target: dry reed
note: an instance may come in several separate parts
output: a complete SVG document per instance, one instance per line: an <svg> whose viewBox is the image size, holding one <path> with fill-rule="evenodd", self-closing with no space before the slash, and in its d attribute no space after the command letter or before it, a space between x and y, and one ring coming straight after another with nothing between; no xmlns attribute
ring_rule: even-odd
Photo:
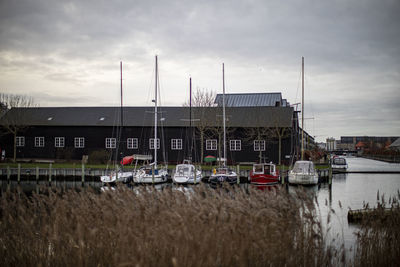
<svg viewBox="0 0 400 267"><path fill-rule="evenodd" d="M326 243L319 216L312 199L301 191L294 195L278 188L265 192L251 189L247 192L237 188L210 189L205 186L197 186L190 194L171 189L156 191L150 187L142 188L136 191L123 188L101 194L91 191L82 192L70 191L62 193L50 191L46 194L34 194L30 197L17 193L6 193L1 197L0 216L0 263L4 266L254 266L327 266L346 265L341 256L341 251Z"/></svg>

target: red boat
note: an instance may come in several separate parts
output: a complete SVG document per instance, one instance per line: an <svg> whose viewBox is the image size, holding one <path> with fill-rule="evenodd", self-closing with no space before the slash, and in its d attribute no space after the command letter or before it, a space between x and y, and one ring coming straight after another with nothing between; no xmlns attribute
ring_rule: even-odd
<svg viewBox="0 0 400 267"><path fill-rule="evenodd" d="M272 163L265 163L253 164L253 169L250 171L249 180L251 184L264 185L271 185L279 183L279 172L280 171L276 170L276 165L271 162Z"/></svg>

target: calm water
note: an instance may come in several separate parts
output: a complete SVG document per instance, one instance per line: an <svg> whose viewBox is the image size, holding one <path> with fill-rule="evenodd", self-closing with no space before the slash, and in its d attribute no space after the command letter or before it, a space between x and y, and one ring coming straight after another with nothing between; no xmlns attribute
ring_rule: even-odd
<svg viewBox="0 0 400 267"><path fill-rule="evenodd" d="M363 208L363 203L367 203L372 207L376 207L377 201L377 191L381 197L383 193L387 202L390 197L397 196L400 189L400 173L395 174L383 173L376 173L372 174L366 173L347 173L345 174L336 174L333 176L331 190L327 184L323 184L313 188L305 188L316 194L322 214L323 221L326 222L327 215L330 208L334 209L336 215L332 215L332 231L331 236L338 234L343 237L347 248L349 248L354 245L355 237L353 233L358 230L356 223L348 225L347 218L347 213L349 208L354 209L359 209ZM347 158L348 166L348 171L400 171L400 164L388 163L360 158ZM340 200L342 208L338 205Z"/></svg>
<svg viewBox="0 0 400 267"><path fill-rule="evenodd" d="M381 197L384 193L386 201L391 197L396 196L400 188L400 173L347 173L345 174L334 174L332 181L332 186L330 187L326 184L321 184L316 186L304 187L305 190L316 197L318 201L323 223L326 227L327 214L331 208L336 212L331 218L331 231L328 237L332 238L339 234L339 239L344 241L347 248L353 247L355 240L354 232L358 230L357 225L347 223L347 213L349 208L354 209L362 209L364 203L368 203L371 207L376 206L378 190ZM355 171L359 172L364 171L392 171L400 171L400 164L388 163L361 158L347 157L348 171ZM65 182L53 183L52 186L56 186L62 188L81 188L80 180L75 182ZM35 182L26 182L20 185L24 191L36 191L38 188ZM1 181L1 191L17 187L15 180L8 186L6 181ZM289 192L294 192L302 187L288 185ZM92 182L85 185L99 188L102 184ZM171 183L170 184L158 185L159 189L163 187L172 187ZM185 188L178 188L178 190L187 191L191 191L190 187ZM47 182L41 182L41 185L47 185ZM340 200L342 208L338 205ZM240 185L245 187L250 185Z"/></svg>

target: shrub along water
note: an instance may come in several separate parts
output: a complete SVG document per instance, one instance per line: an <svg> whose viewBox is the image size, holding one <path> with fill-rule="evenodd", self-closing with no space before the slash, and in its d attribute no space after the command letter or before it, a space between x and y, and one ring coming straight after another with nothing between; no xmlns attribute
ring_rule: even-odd
<svg viewBox="0 0 400 267"><path fill-rule="evenodd" d="M2 195L0 209L0 251L1 265L6 266L214 266L327 266L346 265L343 248L328 245L313 200L302 191L290 195L284 190L277 189L262 191L250 189L250 193L238 188L224 188L212 190L202 184L185 193L170 188L159 192L150 187L142 187L136 191L123 188L117 190L99 194L93 191L82 192L70 191L62 193L49 191L44 194L34 194L28 197L20 193L7 193ZM382 243L383 246L399 245L400 237L390 243ZM361 234L360 243L362 248L364 238ZM386 236L375 236L372 238L386 238ZM399 235L398 225L395 232Z"/></svg>

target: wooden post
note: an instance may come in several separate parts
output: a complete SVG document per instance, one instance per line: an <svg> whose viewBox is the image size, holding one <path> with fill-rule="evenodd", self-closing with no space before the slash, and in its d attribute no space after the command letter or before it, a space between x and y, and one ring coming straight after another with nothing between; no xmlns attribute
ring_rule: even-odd
<svg viewBox="0 0 400 267"><path fill-rule="evenodd" d="M35 173L36 177L36 182L38 185L39 179L39 168L40 167L36 166L36 175Z"/></svg>
<svg viewBox="0 0 400 267"><path fill-rule="evenodd" d="M82 186L84 186L85 178L85 166L83 162L82 165L82 173L81 171L82 179Z"/></svg>
<svg viewBox="0 0 400 267"><path fill-rule="evenodd" d="M49 185L51 185L51 181L52 169L52 163L50 163L49 166Z"/></svg>
<svg viewBox="0 0 400 267"><path fill-rule="evenodd" d="M197 176L196 165L194 165L194 172L193 176L194 174L193 181L194 179L194 184L196 184L197 180L196 182L197 177L195 176Z"/></svg>
<svg viewBox="0 0 400 267"><path fill-rule="evenodd" d="M11 175L10 168L11 167L7 166L7 182L9 185L10 181L10 177Z"/></svg>
<svg viewBox="0 0 400 267"><path fill-rule="evenodd" d="M152 166L152 182L154 185L154 170L155 172L154 163Z"/></svg>
<svg viewBox="0 0 400 267"><path fill-rule="evenodd" d="M20 184L20 180L21 176L20 178L21 174L21 165L19 162L18 164L17 179L17 183Z"/></svg>
<svg viewBox="0 0 400 267"><path fill-rule="evenodd" d="M237 167L237 184L240 184L240 168L238 164Z"/></svg>

